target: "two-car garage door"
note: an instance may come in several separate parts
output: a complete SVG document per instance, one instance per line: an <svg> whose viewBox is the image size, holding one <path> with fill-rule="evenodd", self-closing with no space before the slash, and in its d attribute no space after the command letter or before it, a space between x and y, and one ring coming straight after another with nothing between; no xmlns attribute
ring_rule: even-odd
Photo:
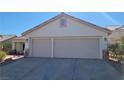
<svg viewBox="0 0 124 93"><path fill-rule="evenodd" d="M32 56L35 57L51 57L66 58L100 58L99 53L100 53L99 50L100 52L99 45L99 39L97 38L55 38L51 40L52 39L49 38L45 39L33 39L32 42Z"/></svg>

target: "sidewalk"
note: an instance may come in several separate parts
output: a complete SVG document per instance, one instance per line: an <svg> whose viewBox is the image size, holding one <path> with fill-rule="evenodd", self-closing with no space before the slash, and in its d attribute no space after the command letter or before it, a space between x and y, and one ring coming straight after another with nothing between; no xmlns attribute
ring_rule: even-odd
<svg viewBox="0 0 124 93"><path fill-rule="evenodd" d="M16 60L24 57L23 55L7 55L4 60L10 60L8 59L12 60Z"/></svg>

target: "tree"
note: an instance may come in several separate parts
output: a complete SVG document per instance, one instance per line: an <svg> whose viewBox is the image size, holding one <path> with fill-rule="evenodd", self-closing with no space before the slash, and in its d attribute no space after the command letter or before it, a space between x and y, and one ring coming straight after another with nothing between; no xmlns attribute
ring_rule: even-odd
<svg viewBox="0 0 124 93"><path fill-rule="evenodd" d="M117 50L119 46L118 47L118 43L113 44L109 45L109 51L111 51L115 59L117 56Z"/></svg>
<svg viewBox="0 0 124 93"><path fill-rule="evenodd" d="M119 61L124 61L124 37L122 37L118 42L117 56L118 55L117 57Z"/></svg>

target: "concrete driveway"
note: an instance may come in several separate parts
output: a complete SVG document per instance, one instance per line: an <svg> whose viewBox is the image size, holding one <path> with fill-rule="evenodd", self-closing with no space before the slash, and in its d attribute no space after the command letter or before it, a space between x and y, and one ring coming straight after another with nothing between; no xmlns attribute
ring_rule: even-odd
<svg viewBox="0 0 124 93"><path fill-rule="evenodd" d="M8 64L4 64L0 65L0 79L7 80L5 79L14 80L109 80L118 79L122 79L122 77L120 73L108 63L106 61L102 60L98 60L94 59L95 60L85 59L68 59L60 58L56 59L44 58L23 58Z"/></svg>

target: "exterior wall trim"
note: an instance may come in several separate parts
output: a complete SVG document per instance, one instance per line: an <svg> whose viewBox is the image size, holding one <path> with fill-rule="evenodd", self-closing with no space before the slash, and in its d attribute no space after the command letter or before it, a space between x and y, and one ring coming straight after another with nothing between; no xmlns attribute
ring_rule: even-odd
<svg viewBox="0 0 124 93"><path fill-rule="evenodd" d="M54 38L51 38L51 58L55 57L54 56Z"/></svg>
<svg viewBox="0 0 124 93"><path fill-rule="evenodd" d="M62 39L63 38L67 38L71 39L76 38L102 38L102 36L46 36L42 37L30 37L33 39L43 39L54 38L52 39L58 38Z"/></svg>
<svg viewBox="0 0 124 93"><path fill-rule="evenodd" d="M102 46L103 38L100 38L99 41L99 47L100 51L99 49L100 59L103 59L103 47Z"/></svg>
<svg viewBox="0 0 124 93"><path fill-rule="evenodd" d="M29 43L28 41L29 45L28 43L29 47L29 56L31 56L32 58L33 54L32 46L33 48L32 44L33 46L32 38L29 38Z"/></svg>

